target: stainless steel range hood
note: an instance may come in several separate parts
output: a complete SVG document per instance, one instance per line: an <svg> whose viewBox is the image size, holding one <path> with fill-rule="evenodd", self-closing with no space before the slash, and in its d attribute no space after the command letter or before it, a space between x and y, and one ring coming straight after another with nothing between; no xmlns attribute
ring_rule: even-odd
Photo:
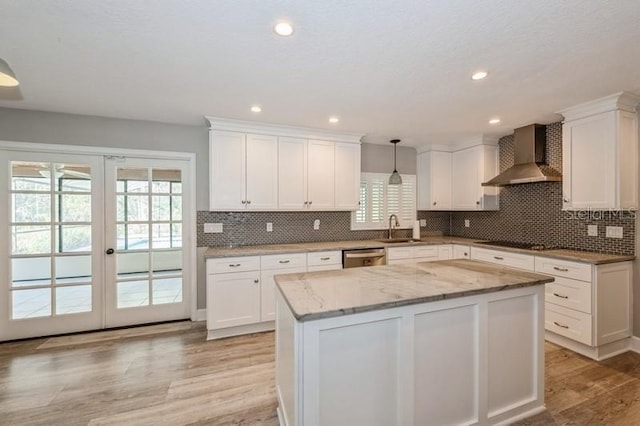
<svg viewBox="0 0 640 426"><path fill-rule="evenodd" d="M484 186L503 186L537 182L544 182L561 181L562 177L560 173L546 164L546 126L538 124L534 124L519 128L514 130L514 166L501 173L489 181L481 184Z"/></svg>

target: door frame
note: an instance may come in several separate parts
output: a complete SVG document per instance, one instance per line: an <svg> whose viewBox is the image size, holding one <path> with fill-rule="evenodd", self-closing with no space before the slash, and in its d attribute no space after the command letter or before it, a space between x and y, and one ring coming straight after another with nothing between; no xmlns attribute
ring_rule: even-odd
<svg viewBox="0 0 640 426"><path fill-rule="evenodd" d="M183 244L183 249L189 254L190 264L183 267L191 269L189 280L189 292L190 318L192 322L198 320L197 309L197 240L196 177L196 157L195 153L168 151L148 150L77 145L53 144L9 141L0 139L0 150L13 151L24 151L60 154L70 154L132 157L137 158L175 160L185 160L189 162L187 170L191 182L185 190L189 192L189 203L190 215L183 216L183 220L191 220L191 229L188 235L184 235L187 240L187 244Z"/></svg>

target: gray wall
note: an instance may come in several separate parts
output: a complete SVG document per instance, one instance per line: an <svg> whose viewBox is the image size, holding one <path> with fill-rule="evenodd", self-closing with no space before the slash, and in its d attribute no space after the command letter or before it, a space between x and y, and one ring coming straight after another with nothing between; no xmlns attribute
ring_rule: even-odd
<svg viewBox="0 0 640 426"><path fill-rule="evenodd" d="M373 173L387 173L391 174L393 170L393 145L389 143L388 145L382 145L363 143L361 151L361 171ZM398 145L397 152L397 169L400 174L416 174L416 157L417 153L415 148L405 147Z"/></svg>

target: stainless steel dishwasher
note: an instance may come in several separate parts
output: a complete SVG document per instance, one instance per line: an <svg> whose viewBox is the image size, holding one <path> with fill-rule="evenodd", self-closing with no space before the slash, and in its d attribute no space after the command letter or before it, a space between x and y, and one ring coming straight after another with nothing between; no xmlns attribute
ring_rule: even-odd
<svg viewBox="0 0 640 426"><path fill-rule="evenodd" d="M386 265L386 253L385 248L373 248L371 249L365 249L343 250L343 268L366 267L371 266Z"/></svg>

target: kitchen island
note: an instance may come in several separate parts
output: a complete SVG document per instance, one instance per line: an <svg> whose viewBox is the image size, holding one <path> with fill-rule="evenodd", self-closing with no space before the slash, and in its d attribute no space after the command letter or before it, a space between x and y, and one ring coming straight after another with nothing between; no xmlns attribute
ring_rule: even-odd
<svg viewBox="0 0 640 426"><path fill-rule="evenodd" d="M294 426L343 425L367 425L488 424L509 422L544 411L544 284L553 281L553 277L467 260L446 261L283 275L276 276L276 385L279 404L278 413L282 425Z"/></svg>

